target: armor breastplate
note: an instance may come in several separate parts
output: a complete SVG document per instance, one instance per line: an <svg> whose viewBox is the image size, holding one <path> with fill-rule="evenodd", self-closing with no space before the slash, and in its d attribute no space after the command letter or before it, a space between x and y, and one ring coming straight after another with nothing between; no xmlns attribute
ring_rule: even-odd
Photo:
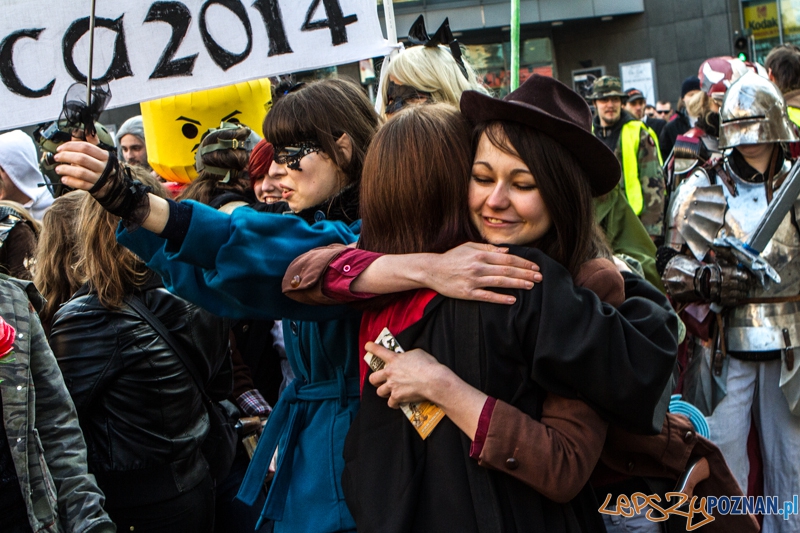
<svg viewBox="0 0 800 533"><path fill-rule="evenodd" d="M749 183L736 175L727 163L724 168L735 186L735 194L727 186L710 184L708 175L702 170L697 171L679 186L670 205L670 227L667 235L668 243L674 247L686 243L697 260L702 260L711 248L712 235L718 237L723 230L745 243L757 226L767 208L765 183ZM788 329L792 343L800 339L800 302L744 304L729 309L725 316L726 346L728 350L738 352L755 352L779 350L785 347L782 330ZM761 255L781 276L781 284L772 284L766 290L757 282L747 295L751 298L793 296L800 294L800 234L792 219L792 213L788 213ZM795 201L794 211L800 215L800 201ZM787 172L791 165L787 162L778 177Z"/></svg>

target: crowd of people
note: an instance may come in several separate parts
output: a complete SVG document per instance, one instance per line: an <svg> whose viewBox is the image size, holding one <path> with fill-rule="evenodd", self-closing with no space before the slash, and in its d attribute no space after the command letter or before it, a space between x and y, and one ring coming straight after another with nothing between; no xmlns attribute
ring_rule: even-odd
<svg viewBox="0 0 800 533"><path fill-rule="evenodd" d="M648 104L643 93L612 76L598 78L586 100L556 79L534 74L503 99L495 98L454 46L442 46L443 26L435 39L417 42L383 62L377 108L358 84L339 78L280 86L260 131L232 121L209 131L197 146L197 178L186 186L166 186L149 165L142 117L133 117L104 140L101 128L76 128L48 163L55 182L43 177L36 145L22 130L0 135L0 402L0 530L12 532L413 532L661 532L686 530L694 520L676 513L658 522L648 508L622 509L635 493L667 500L674 491L697 497L775 496L783 503L800 494L800 380L793 350L800 337L800 176L793 170L800 148L800 48L782 45L769 53L764 66L730 57L709 58L681 86L680 102ZM704 531L800 532L800 516L710 512Z"/></svg>

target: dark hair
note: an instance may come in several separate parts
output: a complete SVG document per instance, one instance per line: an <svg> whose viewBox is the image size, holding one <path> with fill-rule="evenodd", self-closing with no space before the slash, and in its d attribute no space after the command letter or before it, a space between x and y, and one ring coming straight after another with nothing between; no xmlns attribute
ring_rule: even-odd
<svg viewBox="0 0 800 533"><path fill-rule="evenodd" d="M361 187L362 230L358 247L377 252L395 254L426 252L442 252L468 241L481 241L480 235L470 222L468 198L472 159L469 147L470 125L457 109L447 104L432 104L407 107L393 116L377 133L366 156Z"/></svg>
<svg viewBox="0 0 800 533"><path fill-rule="evenodd" d="M221 182L226 177L204 170L200 171L198 177L181 192L177 200L191 199L207 205L216 197L227 192L233 192L244 193L251 185L246 171L249 158L249 151L240 149L224 149L205 153L202 157L202 161L205 166L230 170L229 180L225 183ZM235 139L242 142L246 142L251 133L250 129L243 127L234 129L223 129L212 131L202 141L198 150L222 140L230 140Z"/></svg>
<svg viewBox="0 0 800 533"><path fill-rule="evenodd" d="M489 122L480 124L475 128L473 136L473 153L477 150L478 143L484 134L494 146L505 153L519 157L531 171L551 219L551 228L537 243L529 243L540 249L563 266L575 277L584 262L604 254L605 248L596 231L591 187L588 179L572 154L559 143L543 132L521 124L512 122Z"/></svg>
<svg viewBox="0 0 800 533"><path fill-rule="evenodd" d="M350 81L342 79L325 79L308 84L279 98L265 118L263 129L265 139L276 147L288 146L304 141L314 141L319 143L323 150L345 174L346 180L342 187L359 181L367 148L379 125L379 118L360 86ZM335 142L345 133L351 140L352 152L349 162Z"/></svg>
<svg viewBox="0 0 800 533"><path fill-rule="evenodd" d="M765 67L769 70L774 82L783 94L795 90L800 89L800 48L792 44L785 44L773 48L768 55L765 62Z"/></svg>

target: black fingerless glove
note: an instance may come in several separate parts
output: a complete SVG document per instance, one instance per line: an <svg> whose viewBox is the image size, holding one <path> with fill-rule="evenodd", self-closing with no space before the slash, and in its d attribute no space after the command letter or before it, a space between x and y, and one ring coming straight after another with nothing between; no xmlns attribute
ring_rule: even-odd
<svg viewBox="0 0 800 533"><path fill-rule="evenodd" d="M152 189L139 181L133 179L128 167L119 163L115 152L109 150L109 159L103 173L93 187L88 191L102 207L111 213L123 219L123 224L128 231L134 231L139 228L150 213L150 206L148 194Z"/></svg>

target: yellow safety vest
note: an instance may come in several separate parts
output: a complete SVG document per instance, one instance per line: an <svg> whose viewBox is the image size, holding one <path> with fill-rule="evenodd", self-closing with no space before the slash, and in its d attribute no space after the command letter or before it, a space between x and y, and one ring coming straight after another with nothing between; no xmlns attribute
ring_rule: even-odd
<svg viewBox="0 0 800 533"><path fill-rule="evenodd" d="M645 129L654 141L660 166L663 164L657 137L653 130L640 121L634 120L623 125L620 136L622 162L625 194L629 205L637 216L643 211L643 202L642 187L639 180L638 157L638 151L641 134L641 129Z"/></svg>
<svg viewBox="0 0 800 533"><path fill-rule="evenodd" d="M800 127L800 108L793 107L791 106L787 106L787 112L790 119L794 124Z"/></svg>

